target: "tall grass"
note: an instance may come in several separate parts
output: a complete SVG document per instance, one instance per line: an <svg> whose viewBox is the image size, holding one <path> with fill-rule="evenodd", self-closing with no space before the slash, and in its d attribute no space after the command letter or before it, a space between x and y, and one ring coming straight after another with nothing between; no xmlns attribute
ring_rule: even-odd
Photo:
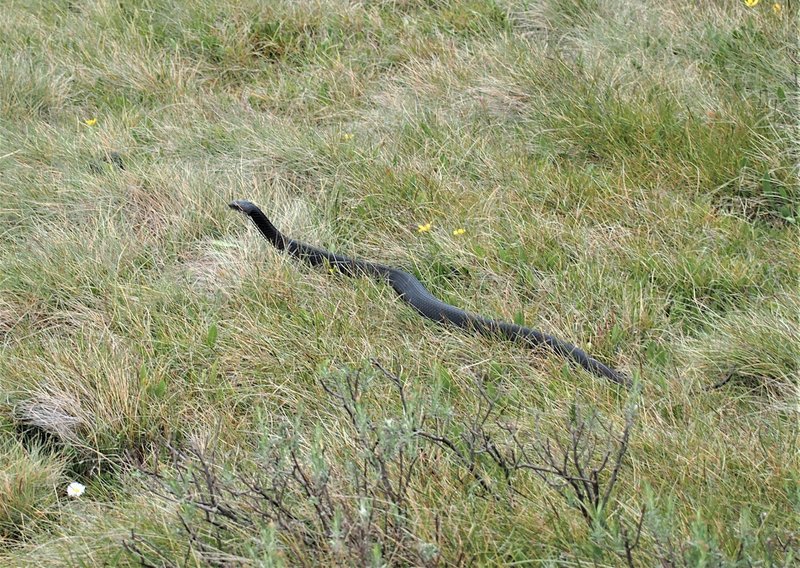
<svg viewBox="0 0 800 568"><path fill-rule="evenodd" d="M394 2L171 0L11 1L0 20L0 556L2 565L161 565L339 563L462 565L534 562L569 565L792 565L800 554L798 416L800 357L800 192L798 161L796 2L761 3L592 0ZM226 205L233 198L251 198L292 238L413 271L437 296L468 310L529 325L573 342L637 379L632 392L618 390L555 357L426 322L383 284L312 270L274 251ZM575 444L582 473L546 471L548 439L553 451ZM594 471L602 500L587 506L573 487ZM234 518L203 510L210 498L236 512ZM88 487L78 500L64 493L73 479ZM620 466L598 467L607 446ZM284 510L269 500L282 487ZM357 398L347 388L361 375Z"/></svg>

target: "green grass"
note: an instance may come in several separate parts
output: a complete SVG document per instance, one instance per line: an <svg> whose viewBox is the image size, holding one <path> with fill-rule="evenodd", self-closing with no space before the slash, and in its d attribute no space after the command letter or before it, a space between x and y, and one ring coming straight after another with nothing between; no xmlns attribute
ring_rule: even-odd
<svg viewBox="0 0 800 568"><path fill-rule="evenodd" d="M797 2L770 3L591 0L397 2L174 0L9 1L0 29L0 565L139 565L130 545L141 541L151 563L209 564L200 542L244 565L314 563L615 565L626 562L623 545L644 508L641 537L632 554L633 565L791 565L800 556L800 184L798 178ZM465 309L525 324L571 341L636 378L639 386L629 394L547 355L426 322L384 285L310 269L272 250L227 204L233 198L251 198L292 238L413 271L438 296ZM474 456L473 472L451 451L413 436L418 418L463 449L486 402L479 385L498 403L486 431L503 451L516 448L505 425L563 442L576 407L594 409L617 437L627 412L635 412L629 444L608 502L587 523L576 500L527 470L508 478L488 454ZM224 489L243 491L242 475L274 483L291 450L331 495L339 529L323 525L301 483L286 494L300 525L267 520L240 494L224 494L253 522L217 532L192 505L201 495L165 447L208 447L203 459L188 457L183 465L200 472L208 455ZM324 391L359 370L370 384L354 403L360 420L352 424L342 401ZM380 455L392 480L401 475L400 449L419 460L400 507L381 484ZM362 500L368 498L385 523L357 538ZM403 410L391 380L370 365L371 358L402 379L415 411ZM75 479L88 487L81 499L68 499L65 486ZM142 475L157 465L165 487ZM361 446L358 436L375 436L373 451ZM181 523L179 512L197 534L194 542Z"/></svg>

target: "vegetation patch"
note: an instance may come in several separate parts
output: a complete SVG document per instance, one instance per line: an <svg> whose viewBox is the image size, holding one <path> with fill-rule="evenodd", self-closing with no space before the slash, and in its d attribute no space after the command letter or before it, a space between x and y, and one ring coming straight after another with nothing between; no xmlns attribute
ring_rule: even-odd
<svg viewBox="0 0 800 568"><path fill-rule="evenodd" d="M0 32L0 565L129 566L344 564L446 566L525 563L561 565L793 566L800 555L798 416L800 360L800 186L798 175L797 2L580 0L400 1L67 0L5 2ZM340 253L404 269L453 306L562 337L633 378L632 390L619 389L552 354L436 325L406 305L387 284L313 269L276 250L227 206L232 199L251 199L290 237Z"/></svg>

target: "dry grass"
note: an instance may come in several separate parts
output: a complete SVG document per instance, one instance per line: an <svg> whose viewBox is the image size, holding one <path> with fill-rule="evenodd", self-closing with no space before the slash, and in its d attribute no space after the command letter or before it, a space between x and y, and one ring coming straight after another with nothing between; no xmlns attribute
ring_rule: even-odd
<svg viewBox="0 0 800 568"><path fill-rule="evenodd" d="M0 565L132 565L141 559L122 543L134 533L171 563L204 565L213 553L245 565L279 565L292 559L457 564L528 562L666 565L792 565L800 553L798 419L800 392L800 189L798 167L796 1L773 3L582 0L428 2L89 0L81 2L6 2L0 29L0 393L0 531ZM427 323L383 285L312 270L276 252L226 206L233 198L253 199L292 237L340 252L410 269L437 295L465 309L517 321L575 342L639 380L638 389L623 393L557 358ZM481 446L464 433L485 432L504 452L516 448L508 424L529 432L557 433L579 407L595 409L611 432L621 432L626 412L637 409L629 443L608 505L589 514L530 472L509 477L487 449L470 463L446 446L420 442L390 380L370 367L373 358L404 381L409 398L460 451ZM201 472L203 460L175 464L163 447L209 446L223 494L265 463L264 447L288 453L291 443L303 471L325 472L333 509L355 528L361 499L380 498L393 533L365 529L366 540L341 539L317 519L300 483L291 506L319 536L259 520L249 527L232 524L221 538L188 503L199 494L178 468ZM354 464L386 462L395 476L398 447L420 460L397 516L377 489L353 489ZM349 369L372 377L357 406L374 426L380 459L363 448L341 402L323 388ZM157 495L137 471L156 467L172 489L184 483L181 506ZM64 487L74 479L89 487L81 500L67 500ZM488 398L500 415L479 428L474 425ZM626 555L643 508L640 539Z"/></svg>

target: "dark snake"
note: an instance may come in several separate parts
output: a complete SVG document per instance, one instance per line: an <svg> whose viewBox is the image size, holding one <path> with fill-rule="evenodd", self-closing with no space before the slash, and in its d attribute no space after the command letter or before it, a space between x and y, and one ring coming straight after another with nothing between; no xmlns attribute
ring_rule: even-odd
<svg viewBox="0 0 800 568"><path fill-rule="evenodd" d="M490 319L475 315L441 301L432 295L416 277L402 270L371 262L349 258L291 239L280 233L261 210L251 202L244 200L230 202L230 207L248 216L262 234L274 247L308 263L313 266L327 266L351 277L366 276L388 282L401 298L427 318L441 324L448 324L490 336L497 336L533 347L545 346L555 352L575 362L588 371L624 386L630 386L630 379L591 357L583 350L572 344L536 330L510 323Z"/></svg>

